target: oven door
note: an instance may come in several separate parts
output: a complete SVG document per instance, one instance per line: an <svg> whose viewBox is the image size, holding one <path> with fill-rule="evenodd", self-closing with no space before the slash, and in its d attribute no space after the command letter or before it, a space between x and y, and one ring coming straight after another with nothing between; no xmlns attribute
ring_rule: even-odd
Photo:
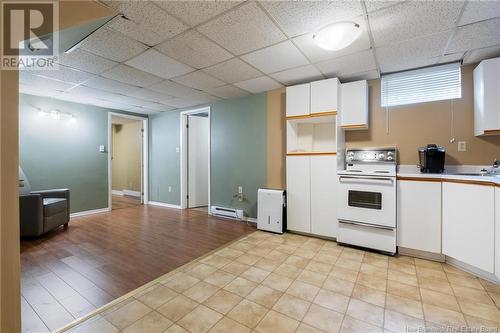
<svg viewBox="0 0 500 333"><path fill-rule="evenodd" d="M339 175L340 190L339 197L339 208L338 219L343 220L378 226L383 226L392 228L396 227L396 181L395 177L359 176L351 176Z"/></svg>

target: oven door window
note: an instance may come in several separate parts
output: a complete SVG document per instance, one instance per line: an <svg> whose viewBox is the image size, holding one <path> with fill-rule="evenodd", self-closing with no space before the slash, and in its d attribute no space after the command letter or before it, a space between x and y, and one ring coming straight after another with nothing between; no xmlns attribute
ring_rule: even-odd
<svg viewBox="0 0 500 333"><path fill-rule="evenodd" d="M353 190L348 190L348 203L349 207L354 207L371 209L380 210L382 209L382 193L376 192L359 191Z"/></svg>

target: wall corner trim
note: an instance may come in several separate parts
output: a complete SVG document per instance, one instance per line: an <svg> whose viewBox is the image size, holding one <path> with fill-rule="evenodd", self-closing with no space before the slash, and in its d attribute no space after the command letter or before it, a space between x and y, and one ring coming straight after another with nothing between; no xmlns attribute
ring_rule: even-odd
<svg viewBox="0 0 500 333"><path fill-rule="evenodd" d="M108 207L104 208L84 211L73 213L70 214L70 218L78 217L83 216L95 214L110 212L112 210Z"/></svg>
<svg viewBox="0 0 500 333"><path fill-rule="evenodd" d="M180 205L176 205L165 203L154 201L148 201L148 205L163 207L167 208L182 209Z"/></svg>

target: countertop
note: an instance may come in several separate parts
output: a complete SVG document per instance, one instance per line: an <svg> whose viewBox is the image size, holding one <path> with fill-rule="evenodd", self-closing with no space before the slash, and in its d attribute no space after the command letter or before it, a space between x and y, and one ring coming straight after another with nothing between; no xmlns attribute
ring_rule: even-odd
<svg viewBox="0 0 500 333"><path fill-rule="evenodd" d="M472 165L456 166L445 166L445 172L441 174L423 173L415 166L403 165L399 165L397 176L403 178L410 178L441 179L446 179L479 182L492 183L500 185L500 174L493 176L484 176L464 175L460 175L456 173L465 173L478 172L482 169L490 170L491 166L476 166Z"/></svg>

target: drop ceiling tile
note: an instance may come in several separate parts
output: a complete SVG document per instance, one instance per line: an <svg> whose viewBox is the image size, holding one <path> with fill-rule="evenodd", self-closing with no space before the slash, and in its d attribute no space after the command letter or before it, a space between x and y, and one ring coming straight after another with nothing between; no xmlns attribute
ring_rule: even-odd
<svg viewBox="0 0 500 333"><path fill-rule="evenodd" d="M365 2L368 14L369 13L385 8L404 2L406 0L393 0L395 1L389 0L381 0L383 1L375 0L371 0L369 1L365 1Z"/></svg>
<svg viewBox="0 0 500 333"><path fill-rule="evenodd" d="M126 95L132 93L137 90L138 87L113 80L101 77L97 77L84 83L85 86L106 91L122 94Z"/></svg>
<svg viewBox="0 0 500 333"><path fill-rule="evenodd" d="M172 99L172 100L170 105L176 108L182 108L203 104L203 102L199 102L198 100L181 98Z"/></svg>
<svg viewBox="0 0 500 333"><path fill-rule="evenodd" d="M157 5L192 26L194 26L204 22L217 15L239 4L241 1L154 1Z"/></svg>
<svg viewBox="0 0 500 333"><path fill-rule="evenodd" d="M159 111L150 109L148 108L136 106L130 106L123 111L126 111L141 114L147 114L145 115L151 114L155 114L159 113ZM167 111L166 109L165 111Z"/></svg>
<svg viewBox="0 0 500 333"><path fill-rule="evenodd" d="M75 84L67 83L62 81L56 80L51 79L35 75L34 75L27 71L19 71L19 83L28 86L33 86L42 88L46 91L50 90L59 91L64 91L69 89L75 86ZM39 74L39 71L35 72Z"/></svg>
<svg viewBox="0 0 500 333"><path fill-rule="evenodd" d="M241 58L266 74L281 71L286 69L308 64L308 60L300 52L290 41L286 41L245 55L244 54Z"/></svg>
<svg viewBox="0 0 500 333"><path fill-rule="evenodd" d="M171 96L180 97L184 97L192 95L196 92L196 90L174 82L166 80L147 88L157 92L166 94ZM171 104L166 103L169 105Z"/></svg>
<svg viewBox="0 0 500 333"><path fill-rule="evenodd" d="M225 82L229 83L233 83L243 81L261 76L263 74L251 66L241 60L237 58L232 59L224 62L204 69L202 70L209 74Z"/></svg>
<svg viewBox="0 0 500 333"><path fill-rule="evenodd" d="M313 33L310 33L293 38L294 42L299 48L313 63L324 60L331 59L345 55L369 49L370 47L370 42L366 27L363 19L353 21L359 24L362 31L360 37L350 45L342 50L334 51L329 51L321 48L313 42Z"/></svg>
<svg viewBox="0 0 500 333"><path fill-rule="evenodd" d="M457 62L462 60L465 53L466 52L457 52L459 53L447 54L442 56L438 58L438 63L445 64L443 63Z"/></svg>
<svg viewBox="0 0 500 333"><path fill-rule="evenodd" d="M166 39L166 37L157 33L156 31L152 31L147 28L143 25L135 22L131 20L126 19L120 16L116 16L108 25L108 27L125 35L149 46L153 46L158 44Z"/></svg>
<svg viewBox="0 0 500 333"><path fill-rule="evenodd" d="M84 86L77 86L67 91L67 94L85 99L97 99L110 100L114 99L117 94L115 93L105 91L97 89Z"/></svg>
<svg viewBox="0 0 500 333"><path fill-rule="evenodd" d="M449 32L446 32L407 41L376 48L376 53L380 66L381 71L384 73L420 67L435 63L436 63L443 52L450 34Z"/></svg>
<svg viewBox="0 0 500 333"><path fill-rule="evenodd" d="M36 74L42 77L45 77L58 80L66 83L73 84L79 84L95 77L95 75L85 72L60 65L57 70L52 70L40 71Z"/></svg>
<svg viewBox="0 0 500 333"><path fill-rule="evenodd" d="M267 91L275 89L282 87L281 84L266 76L256 78L236 83L235 85L249 92L254 93L258 93Z"/></svg>
<svg viewBox="0 0 500 333"><path fill-rule="evenodd" d="M24 94L49 97L56 97L62 94L63 94L63 92L45 87L44 86L34 85L28 85L23 83L19 83L19 92L23 94Z"/></svg>
<svg viewBox="0 0 500 333"><path fill-rule="evenodd" d="M259 7L256 3L250 2L218 17L198 27L199 31L227 49L234 54L241 54L265 47L283 40L287 37L278 29L271 20Z"/></svg>
<svg viewBox="0 0 500 333"><path fill-rule="evenodd" d="M392 6L369 15L370 25L374 41L376 47L381 46L443 31L453 28L463 5L463 1L407 1L398 5Z"/></svg>
<svg viewBox="0 0 500 333"><path fill-rule="evenodd" d="M124 14L126 18L139 26L143 32L149 34L153 33L154 35L159 36L161 40L159 42L172 37L188 29L188 26L183 23L173 16L169 14L150 1L122 1L120 5L120 12Z"/></svg>
<svg viewBox="0 0 500 333"><path fill-rule="evenodd" d="M205 90L221 86L226 84L224 82L209 75L201 71L197 71L172 79L173 81L184 85L190 87L200 90Z"/></svg>
<svg viewBox="0 0 500 333"><path fill-rule="evenodd" d="M269 75L276 80L287 85L291 85L319 80L325 77L312 65L305 65L307 66L298 67Z"/></svg>
<svg viewBox="0 0 500 333"><path fill-rule="evenodd" d="M496 46L473 50L467 54L466 55L464 59L464 63L468 64L472 63L476 63L481 61L487 59L498 57L500 57L500 45Z"/></svg>
<svg viewBox="0 0 500 333"><path fill-rule="evenodd" d="M161 81L162 79L159 77L145 72L126 65L120 65L103 73L102 76L124 83L137 86L144 87L152 85Z"/></svg>
<svg viewBox="0 0 500 333"><path fill-rule="evenodd" d="M464 51L498 45L500 44L500 18L476 23L461 27L457 29L453 38L446 51L448 53L455 53L460 51Z"/></svg>
<svg viewBox="0 0 500 333"><path fill-rule="evenodd" d="M85 50L115 61L122 62L127 60L143 52L147 49L147 46L118 32L106 27L104 27L99 29L82 42L80 47Z"/></svg>
<svg viewBox="0 0 500 333"><path fill-rule="evenodd" d="M228 59L232 58L231 54L195 30L189 30L188 32L184 33L157 46L155 48L161 52L175 59L198 69L210 66Z"/></svg>
<svg viewBox="0 0 500 333"><path fill-rule="evenodd" d="M175 107L170 106L163 104L155 102L147 102L143 104L143 106L144 108L152 110L161 112L168 111L175 109Z"/></svg>
<svg viewBox="0 0 500 333"><path fill-rule="evenodd" d="M262 1L261 3L266 9L277 21L283 28L287 34L291 37L314 31L326 25L336 22L350 20L363 14L362 7L360 1L343 0L337 1Z"/></svg>
<svg viewBox="0 0 500 333"><path fill-rule="evenodd" d="M171 99L173 96L148 89L144 88L138 88L137 90L128 94L130 96L145 100L153 101L155 102L168 104L167 101Z"/></svg>
<svg viewBox="0 0 500 333"><path fill-rule="evenodd" d="M208 93L215 96L226 99L236 98L248 95L248 92L232 85L224 85L226 86L218 87L213 89L207 90Z"/></svg>
<svg viewBox="0 0 500 333"><path fill-rule="evenodd" d="M106 100L132 106L137 106L142 107L145 102L145 101L140 99L124 95L114 94L113 93L110 97L106 99Z"/></svg>
<svg viewBox="0 0 500 333"><path fill-rule="evenodd" d="M355 73L363 72L371 70L376 69L376 65L375 60L373 54L371 50L367 50L353 54L329 60L317 63L316 66L323 74L329 77L338 77L344 75Z"/></svg>
<svg viewBox="0 0 500 333"><path fill-rule="evenodd" d="M95 74L99 74L117 65L118 63L114 61L98 56L83 50L84 49L76 49L69 53L63 53L58 56L58 63L76 69L84 71Z"/></svg>
<svg viewBox="0 0 500 333"><path fill-rule="evenodd" d="M500 4L498 0L494 1L467 1L465 8L460 20L459 25L463 25L485 20L497 17L500 17Z"/></svg>
<svg viewBox="0 0 500 333"><path fill-rule="evenodd" d="M342 83L357 81L362 80L369 80L381 78L378 70L371 70L369 71L359 73L355 73L344 75L340 77Z"/></svg>
<svg viewBox="0 0 500 333"><path fill-rule="evenodd" d="M181 75L194 71L194 69L163 54L153 49L150 49L125 63L128 65L134 67L142 71L150 73L163 78L169 78Z"/></svg>

